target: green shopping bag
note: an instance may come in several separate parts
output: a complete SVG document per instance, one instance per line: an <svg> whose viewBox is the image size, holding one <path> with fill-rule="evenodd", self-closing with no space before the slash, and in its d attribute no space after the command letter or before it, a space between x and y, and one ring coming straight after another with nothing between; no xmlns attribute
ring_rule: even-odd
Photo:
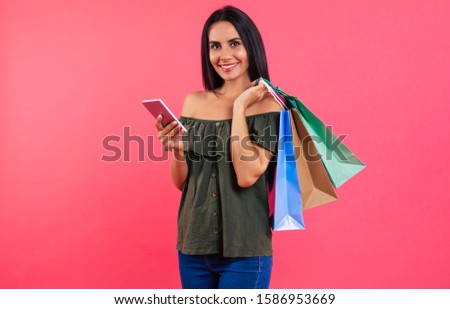
<svg viewBox="0 0 450 309"><path fill-rule="evenodd" d="M347 146L332 133L319 118L314 115L297 97L288 94L271 84L268 80L264 79L266 86L270 87L279 95L278 97L286 106L297 109L300 115L302 121L306 129L311 137L319 155L335 188L337 188L361 171L366 165L352 153Z"/></svg>

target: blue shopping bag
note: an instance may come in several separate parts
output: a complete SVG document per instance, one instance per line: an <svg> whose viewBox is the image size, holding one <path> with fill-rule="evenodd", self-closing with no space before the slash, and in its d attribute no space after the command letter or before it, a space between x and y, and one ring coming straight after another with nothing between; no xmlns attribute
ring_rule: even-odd
<svg viewBox="0 0 450 309"><path fill-rule="evenodd" d="M274 206L273 225L272 227L274 231L281 230L301 230L305 229L302 208L302 200L300 188L300 184L297 171L291 127L289 110L282 110L280 113L280 125L278 141L278 147L277 162L275 178L275 197Z"/></svg>

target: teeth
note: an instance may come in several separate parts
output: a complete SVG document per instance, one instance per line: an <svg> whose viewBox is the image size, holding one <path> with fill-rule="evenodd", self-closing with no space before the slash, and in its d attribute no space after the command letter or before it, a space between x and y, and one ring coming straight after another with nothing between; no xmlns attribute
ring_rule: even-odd
<svg viewBox="0 0 450 309"><path fill-rule="evenodd" d="M237 64L238 63L234 64L225 66L224 65L220 66L224 69L230 69L236 66Z"/></svg>

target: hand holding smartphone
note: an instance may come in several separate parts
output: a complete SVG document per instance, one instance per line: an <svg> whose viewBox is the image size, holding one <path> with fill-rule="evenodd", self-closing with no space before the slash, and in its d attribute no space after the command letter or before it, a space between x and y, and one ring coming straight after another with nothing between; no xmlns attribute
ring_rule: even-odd
<svg viewBox="0 0 450 309"><path fill-rule="evenodd" d="M159 115L162 115L162 124L164 127L171 123L171 122L176 121L183 131L187 132L187 130L181 123L174 115L161 99L157 98L158 99L143 100L142 103L150 112L156 119Z"/></svg>

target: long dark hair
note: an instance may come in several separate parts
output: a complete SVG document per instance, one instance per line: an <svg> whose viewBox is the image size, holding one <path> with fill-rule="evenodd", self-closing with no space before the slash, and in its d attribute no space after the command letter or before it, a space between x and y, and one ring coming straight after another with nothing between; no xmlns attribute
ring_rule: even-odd
<svg viewBox="0 0 450 309"><path fill-rule="evenodd" d="M249 63L248 73L251 81L261 77L269 79L267 61L263 42L259 31L254 23L247 14L233 6L226 6L212 13L205 23L202 33L201 50L203 86L207 90L214 90L222 86L224 81L215 71L209 59L209 31L211 26L215 23L221 21L230 22L236 29L246 49Z"/></svg>

